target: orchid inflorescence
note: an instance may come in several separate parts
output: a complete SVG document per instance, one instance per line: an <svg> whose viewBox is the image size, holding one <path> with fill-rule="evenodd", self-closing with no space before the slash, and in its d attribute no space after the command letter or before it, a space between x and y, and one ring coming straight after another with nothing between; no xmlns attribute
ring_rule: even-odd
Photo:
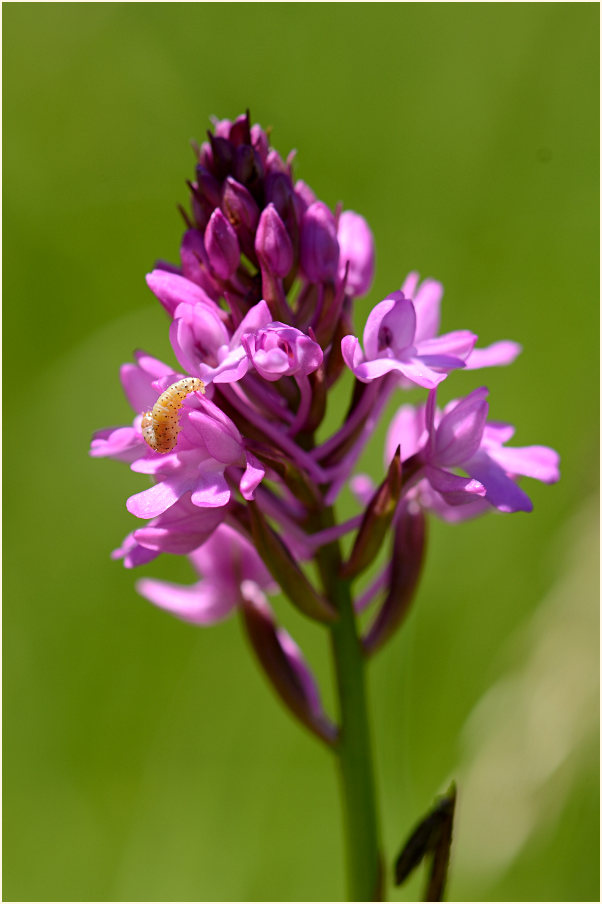
<svg viewBox="0 0 602 904"><path fill-rule="evenodd" d="M482 387L438 410L437 389L452 371L511 364L521 348L510 340L476 349L477 335L465 330L439 334L442 284L414 273L370 311L360 342L353 324L354 300L369 293L374 273L374 242L366 220L354 211L330 210L304 182L293 180L293 153L285 161L270 145L268 133L245 116L216 122L207 142L195 148L197 162L178 266L160 262L146 280L167 313L176 368L140 351L120 369L124 391L136 414L132 425L97 432L90 454L128 462L133 471L151 476L154 484L127 499L128 512L148 522L134 530L113 554L129 567L144 565L163 553L188 555L200 579L188 587L143 577L136 586L144 597L183 620L199 625L213 624L240 606L251 643L277 692L295 715L329 745L337 746L338 728L324 711L315 679L293 639L276 623L265 594L279 590L310 618L332 625L340 615L327 578L352 583L372 565L389 537L391 551L381 570L355 597L356 612L373 605L376 614L360 641L365 656L380 648L401 622L416 590L425 546L425 514L429 511L448 521L459 521L495 508L503 512L530 511L532 502L516 481L522 474L550 484L558 479L558 454L545 446L511 447L512 426L488 420L487 388ZM188 376L205 391L188 391L179 405L177 442L163 453L147 445L140 422L165 391ZM353 470L393 396L416 386L427 391L423 405L403 404L391 421L384 452L384 474L379 485ZM353 379L348 410L333 435L323 437L332 387L349 372ZM333 507L346 484L352 488L359 508L354 518L338 524ZM301 563L316 561L323 586L317 586ZM350 552L344 558L338 541L350 534Z"/></svg>
<svg viewBox="0 0 602 904"><path fill-rule="evenodd" d="M128 498L128 511L150 523L133 531L115 553L129 567L146 564L163 552L188 555L202 579L190 588L143 578L137 589L153 603L194 624L213 624L239 605L262 620L272 619L262 590L294 589L290 599L309 615L326 621L337 616L328 600L312 587L296 562L313 558L320 547L356 530L351 558L343 565L343 575L355 577L371 564L387 532L392 531L395 553L360 602L362 608L384 593L385 601L366 640L368 648L393 625L415 584L424 545L424 510L454 522L495 508L507 512L531 509L531 501L515 480L521 474L550 483L558 479L558 457L544 446L505 447L513 432L510 425L488 421L487 391L483 386L439 412L436 407L437 387L453 370L510 364L521 350L515 342L499 342L485 349L474 348L478 336L465 330L438 335L442 285L413 273L369 313L361 345L352 325L353 301L370 290L374 268L374 243L367 222L354 211L331 211L304 182L293 180L292 155L284 162L260 125L251 126L248 115L216 122L207 142L197 149L196 177L190 185L192 209L182 241L180 267L161 263L146 279L170 318L170 339L180 370L139 351L120 371L125 394L137 414L131 426L97 432L90 453L129 462L133 471L153 476L155 485ZM160 394L187 375L203 380L206 395L191 394L182 405L178 443L168 454L160 455L145 443L141 427L142 411L152 407ZM393 392L415 386L429 391L424 406L403 405L390 424L385 453L386 477L379 488L352 470ZM318 443L315 435L325 416L329 391L348 368L356 379L345 420L332 436ZM274 626L273 637L304 692L307 714L318 714L313 684L293 642ZM345 524L315 530L321 512L330 507L349 480L364 510ZM397 574L399 553L403 553L403 574Z"/></svg>

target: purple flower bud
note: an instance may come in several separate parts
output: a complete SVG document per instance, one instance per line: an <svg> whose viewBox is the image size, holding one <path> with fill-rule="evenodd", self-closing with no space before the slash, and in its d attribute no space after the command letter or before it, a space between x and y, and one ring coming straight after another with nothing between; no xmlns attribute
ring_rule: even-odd
<svg viewBox="0 0 602 904"><path fill-rule="evenodd" d="M246 579L241 585L243 600L242 610L248 638L269 680L283 702L303 724L329 744L333 744L337 736L337 730L327 717L324 711L315 679L299 648L285 630L276 626L271 610L258 585Z"/></svg>
<svg viewBox="0 0 602 904"><path fill-rule="evenodd" d="M251 140L250 125L248 112L236 118L231 127L228 136L231 143L236 147L238 147L243 144L250 144Z"/></svg>
<svg viewBox="0 0 602 904"><path fill-rule="evenodd" d="M237 237L233 227L218 207L212 214L205 232L205 245L211 266L215 272L221 279L226 280L230 278L236 270L240 261L240 251Z"/></svg>
<svg viewBox="0 0 602 904"><path fill-rule="evenodd" d="M267 134L257 123L251 127L251 144L259 156L265 167L269 150L269 142Z"/></svg>
<svg viewBox="0 0 602 904"><path fill-rule="evenodd" d="M234 161L234 148L226 138L215 136L210 132L207 133L211 144L212 160L212 170L214 174L220 181L232 172Z"/></svg>
<svg viewBox="0 0 602 904"><path fill-rule="evenodd" d="M391 637L406 615L416 591L423 563L426 544L426 521L423 510L416 503L411 503L402 510L396 524L391 561L388 594L380 610L376 616L363 642L366 652L372 654Z"/></svg>
<svg viewBox="0 0 602 904"><path fill-rule="evenodd" d="M294 191L302 206L303 212L317 200L316 196L312 189L307 184L301 180L298 180L295 184Z"/></svg>
<svg viewBox="0 0 602 904"><path fill-rule="evenodd" d="M209 142L203 142L200 148L199 154L198 156L200 165L209 170L213 169L214 162L213 153Z"/></svg>
<svg viewBox="0 0 602 904"><path fill-rule="evenodd" d="M259 209L257 203L247 189L241 184L231 177L228 177L225 182L222 197L222 208L232 226L237 230L239 226L249 231L255 231L259 218Z"/></svg>
<svg viewBox="0 0 602 904"><path fill-rule="evenodd" d="M394 515L400 495L402 484L401 480L402 472L400 449L398 448L391 462L386 478L374 494L366 509L349 559L341 571L341 576L347 579L355 577L370 565L380 550Z"/></svg>
<svg viewBox="0 0 602 904"><path fill-rule="evenodd" d="M209 264L202 237L199 231L195 229L189 229L183 234L180 250L180 255L182 267L182 275L187 279L199 285L214 301L218 301L222 293L219 285L209 271Z"/></svg>
<svg viewBox="0 0 602 904"><path fill-rule="evenodd" d="M230 131L232 126L232 122L228 119L224 119L220 120L212 116L212 121L214 129L215 135L220 138L228 139L230 135Z"/></svg>
<svg viewBox="0 0 602 904"><path fill-rule="evenodd" d="M313 282L334 282L337 276L339 257L339 249L335 218L329 208L322 202L315 202L306 210L301 223L300 252L301 267L307 279Z"/></svg>
<svg viewBox="0 0 602 904"><path fill-rule="evenodd" d="M208 203L212 209L219 206L221 197L220 186L218 182L209 171L209 170L199 164L196 168L196 175L195 194L197 198L202 199Z"/></svg>
<svg viewBox="0 0 602 904"><path fill-rule="evenodd" d="M310 618L328 623L337 617L336 611L330 602L317 592L297 563L288 548L266 520L256 503L249 503L247 509L249 513L254 547L283 591L297 608Z"/></svg>
<svg viewBox="0 0 602 904"><path fill-rule="evenodd" d="M282 220L273 204L268 204L261 214L259 221L255 242L255 250L262 266L266 267L272 274L283 278L288 274L293 264L294 256L292 243Z"/></svg>
<svg viewBox="0 0 602 904"><path fill-rule="evenodd" d="M267 156L266 165L266 172L273 173L277 172L286 173L288 172L286 165L277 151L273 149L270 149Z"/></svg>
<svg viewBox="0 0 602 904"><path fill-rule="evenodd" d="M339 278L342 279L348 264L346 291L354 296L361 296L368 292L372 283L374 272L374 240L370 229L365 219L354 211L344 211L339 218L337 236L340 250L339 269Z"/></svg>
<svg viewBox="0 0 602 904"><path fill-rule="evenodd" d="M251 145L245 144L237 148L235 154L233 170L234 176L237 181L247 186L251 189L258 184L264 175L264 169L260 158Z"/></svg>
<svg viewBox="0 0 602 904"><path fill-rule="evenodd" d="M266 197L266 203L273 203L280 216L285 220L293 206L293 198L294 194L292 184L288 175L289 174L278 172L268 174L265 185Z"/></svg>

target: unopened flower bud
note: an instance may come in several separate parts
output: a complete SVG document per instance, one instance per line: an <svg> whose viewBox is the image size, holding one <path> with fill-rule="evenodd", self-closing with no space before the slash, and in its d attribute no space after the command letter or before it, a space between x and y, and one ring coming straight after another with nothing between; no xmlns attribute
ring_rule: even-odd
<svg viewBox="0 0 602 904"><path fill-rule="evenodd" d="M195 194L197 198L202 199L213 209L219 206L221 197L220 186L218 182L210 172L204 167L199 164L196 168L196 173Z"/></svg>
<svg viewBox="0 0 602 904"><path fill-rule="evenodd" d="M212 170L214 161L210 142L203 142L200 147L198 156L199 162L202 166L209 170Z"/></svg>
<svg viewBox="0 0 602 904"><path fill-rule="evenodd" d="M224 118L220 120L215 117L211 117L215 135L220 138L229 139L232 126L232 120Z"/></svg>
<svg viewBox="0 0 602 904"><path fill-rule="evenodd" d="M294 605L309 618L324 622L332 622L338 615L330 602L317 592L297 563L284 543L267 522L255 502L249 502L247 509L249 513L254 546L275 580Z"/></svg>
<svg viewBox="0 0 602 904"><path fill-rule="evenodd" d="M287 167L280 155L275 149L270 149L267 156L266 165L266 172L271 173L279 172L284 173L288 173Z"/></svg>
<svg viewBox="0 0 602 904"><path fill-rule="evenodd" d="M302 180L298 180L295 184L294 188L295 194L302 206L303 212L317 200L316 196L312 189Z"/></svg>
<svg viewBox="0 0 602 904"><path fill-rule="evenodd" d="M208 134L211 146L212 158L212 171L217 179L221 180L231 173L233 168L235 151L232 145L226 138L215 136L210 132Z"/></svg>
<svg viewBox="0 0 602 904"><path fill-rule="evenodd" d="M413 501L406 504L399 516L395 527L388 594L366 635L362 643L367 654L372 654L386 642L394 633L406 616L416 591L422 567L426 545L426 520L422 508Z"/></svg>
<svg viewBox="0 0 602 904"><path fill-rule="evenodd" d="M349 560L342 568L341 576L346 579L355 577L370 565L380 550L394 515L400 495L402 483L401 479L402 469L399 446L391 463L386 477L371 499L364 514Z"/></svg>
<svg viewBox="0 0 602 904"><path fill-rule="evenodd" d="M237 181L245 185L252 191L263 177L264 173L263 165L258 155L251 145L245 144L237 148L235 154L233 170L234 176Z"/></svg>
<svg viewBox="0 0 602 904"><path fill-rule="evenodd" d="M267 160L269 149L269 141L266 132L257 123L251 127L251 144L259 156L260 159L265 166Z"/></svg>
<svg viewBox="0 0 602 904"><path fill-rule="evenodd" d="M307 279L313 282L334 282L337 275L339 255L335 217L328 207L322 202L316 202L308 208L303 217L301 224L300 249L300 257L301 267Z"/></svg>
<svg viewBox="0 0 602 904"><path fill-rule="evenodd" d="M261 213L257 230L255 242L255 250L261 264L276 276L283 278L288 274L292 266L294 257L292 243L283 222L273 204L269 204Z"/></svg>
<svg viewBox="0 0 602 904"><path fill-rule="evenodd" d="M255 231L259 218L259 209L256 202L248 190L240 183L231 177L228 177L225 182L222 197L222 208L232 226L236 229L240 227L249 231Z"/></svg>
<svg viewBox="0 0 602 904"><path fill-rule="evenodd" d="M221 279L226 280L230 278L236 270L240 261L240 250L238 240L233 227L221 210L217 208L212 214L205 232L205 244L211 267Z"/></svg>
<svg viewBox="0 0 602 904"><path fill-rule="evenodd" d="M253 581L244 580L241 585L243 601L242 613L247 634L256 655L272 685L283 702L303 724L329 744L336 742L337 730L325 714L315 679L299 648L286 631L276 626L271 610L263 593Z"/></svg>
<svg viewBox="0 0 602 904"><path fill-rule="evenodd" d="M182 267L182 275L200 286L212 298L217 301L221 294L220 288L214 277L210 274L207 256L202 237L199 231L195 229L189 229L184 233L180 249L180 255Z"/></svg>
<svg viewBox="0 0 602 904"><path fill-rule="evenodd" d="M294 210L293 203L293 186L287 173L275 172L277 173L270 173L266 178L265 190L266 192L266 203L273 203L281 218L285 219L291 210Z"/></svg>
<svg viewBox="0 0 602 904"><path fill-rule="evenodd" d="M374 273L374 242L372 233L365 219L360 215L352 211L344 211L341 215L338 222L337 236L340 250L339 269L339 278L343 279L347 265L346 291L356 297L366 294L371 287Z"/></svg>
<svg viewBox="0 0 602 904"><path fill-rule="evenodd" d="M231 126L229 133L229 140L236 148L244 144L251 144L251 137L249 117L248 112L237 118Z"/></svg>

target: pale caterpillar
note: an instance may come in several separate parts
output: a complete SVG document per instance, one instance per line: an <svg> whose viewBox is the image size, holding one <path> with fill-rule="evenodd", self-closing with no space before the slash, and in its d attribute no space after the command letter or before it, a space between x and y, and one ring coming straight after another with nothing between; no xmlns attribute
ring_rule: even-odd
<svg viewBox="0 0 602 904"><path fill-rule="evenodd" d="M150 448L162 454L170 452L176 444L178 435L180 431L179 412L185 398L193 392L198 391L205 394L205 385L199 378L185 378L178 381L169 387L160 395L151 411L144 412L141 423L142 436Z"/></svg>

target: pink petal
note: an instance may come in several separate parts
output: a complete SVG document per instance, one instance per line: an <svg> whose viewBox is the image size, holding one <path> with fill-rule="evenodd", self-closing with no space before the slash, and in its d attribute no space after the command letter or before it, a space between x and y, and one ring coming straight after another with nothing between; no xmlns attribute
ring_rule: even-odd
<svg viewBox="0 0 602 904"><path fill-rule="evenodd" d="M247 464L246 469L242 477L239 485L241 493L246 500L253 500L255 497L255 491L265 475L265 469L257 459L247 453Z"/></svg>
<svg viewBox="0 0 602 904"><path fill-rule="evenodd" d="M147 285L160 301L169 315L173 317L177 307L180 303L188 303L192 305L200 303L206 305L213 311L220 312L219 308L211 298L197 285L184 277L161 270L155 270L146 276ZM225 312L221 312L221 316L225 317Z"/></svg>
<svg viewBox="0 0 602 904"><path fill-rule="evenodd" d="M360 503L364 506L369 502L373 495L376 488L374 481L370 476L363 474L359 474L352 477L349 482L350 488ZM390 462L387 459L387 464Z"/></svg>
<svg viewBox="0 0 602 904"><path fill-rule="evenodd" d="M481 453L466 464L465 470L477 479L486 487L487 497L491 504L503 512L525 511L530 512L533 507L531 500L527 495L505 472L502 468L485 455Z"/></svg>
<svg viewBox="0 0 602 904"><path fill-rule="evenodd" d="M249 310L243 319L232 337L230 345L232 349L237 348L243 335L248 332L252 332L268 325L273 319L268 306L265 300L262 300Z"/></svg>
<svg viewBox="0 0 602 904"><path fill-rule="evenodd" d="M355 373L357 368L363 360L363 356L358 339L350 335L346 335L341 342L341 350L343 358L347 367Z"/></svg>
<svg viewBox="0 0 602 904"><path fill-rule="evenodd" d="M443 498L450 505L461 505L473 502L476 496L486 496L486 489L478 480L467 478L436 468L428 466L425 470L425 474L431 485Z"/></svg>
<svg viewBox="0 0 602 904"><path fill-rule="evenodd" d="M447 374L437 372L431 369L418 357L403 362L399 362L395 368L410 380L418 385L428 389L433 389L446 378Z"/></svg>
<svg viewBox="0 0 602 904"><path fill-rule="evenodd" d="M508 473L528 476L549 484L557 482L560 478L559 469L559 456L556 451L548 447L535 445L526 447L501 447L488 449L488 455Z"/></svg>
<svg viewBox="0 0 602 904"><path fill-rule="evenodd" d="M376 357L380 354L378 339L382 321L395 305L396 301L395 297L388 297L376 305L369 314L364 330L363 337L363 341L365 354L368 359L372 359Z"/></svg>
<svg viewBox="0 0 602 904"><path fill-rule="evenodd" d="M502 422L490 421L486 424L483 436L483 446L488 449L492 446L497 446L505 444L514 436L515 430L514 426Z"/></svg>
<svg viewBox="0 0 602 904"><path fill-rule="evenodd" d="M340 216L337 227L337 237L340 251L338 276L341 280L345 273L346 265L349 264L346 287L347 291L357 297L363 295L369 291L372 283L374 272L374 240L370 229L365 219L360 215L352 211L343 211Z"/></svg>
<svg viewBox="0 0 602 904"><path fill-rule="evenodd" d="M198 370L199 375L207 384L213 382L217 384L237 382L245 376L249 367L249 362L245 348L241 345L227 353L223 360L215 368L205 368L202 364Z"/></svg>
<svg viewBox="0 0 602 904"><path fill-rule="evenodd" d="M111 559L116 559L123 558L125 568L133 568L148 563L156 558L160 554L156 551L147 549L137 543L134 534L129 534L123 541L121 548L114 550L111 554Z"/></svg>
<svg viewBox="0 0 602 904"><path fill-rule="evenodd" d="M206 449L208 456L223 464L231 464L242 463L242 443L237 430L232 431L207 413L207 410L188 409L181 421L183 431L187 437L197 448ZM206 403L203 399L203 408L206 409Z"/></svg>
<svg viewBox="0 0 602 904"><path fill-rule="evenodd" d="M191 496L191 500L193 504L199 507L219 508L225 506L229 501L231 497L231 491L224 476L223 470L218 470L216 466L205 465L200 471L193 483L194 488Z"/></svg>
<svg viewBox="0 0 602 904"><path fill-rule="evenodd" d="M134 354L138 365L144 372L150 375L154 380L170 373L172 373L172 369L166 364L141 350L136 350Z"/></svg>
<svg viewBox="0 0 602 904"><path fill-rule="evenodd" d="M137 591L155 605L169 612L182 620L199 625L206 625L215 623L226 617L238 603L236 598L225 595L209 583L201 581L191 586L185 586L153 579L140 579L136 585Z"/></svg>
<svg viewBox="0 0 602 904"><path fill-rule="evenodd" d="M109 457L129 463L134 461L145 453L145 444L140 435L133 427L120 427L118 428L108 428L95 433L91 442L90 455L94 457Z"/></svg>
<svg viewBox="0 0 602 904"><path fill-rule="evenodd" d="M126 503L127 510L136 517L145 519L157 517L177 502L180 497L194 486L195 480L194 475L188 474L181 476L172 476L148 489L129 497Z"/></svg>
<svg viewBox="0 0 602 904"><path fill-rule="evenodd" d="M391 358L383 357L361 363L352 368L353 372L357 379L364 383L368 383L385 375L395 370L399 371L401 368L398 362Z"/></svg>
<svg viewBox="0 0 602 904"><path fill-rule="evenodd" d="M217 359L218 350L223 346L227 346L229 339L228 332L220 319L209 309L201 305L180 304L175 311L175 318L170 327L170 340L177 357L178 361L186 372L196 374L200 365L204 364L207 358L214 363Z"/></svg>
<svg viewBox="0 0 602 904"><path fill-rule="evenodd" d="M436 430L432 453L434 463L443 467L460 466L475 455L480 446L488 412L488 404L485 400L487 393L487 388L483 387L474 391L459 402L443 416Z"/></svg>
<svg viewBox="0 0 602 904"><path fill-rule="evenodd" d="M223 519L226 512L226 508L200 508L192 505L186 496L187 501L196 512L195 516L186 516L171 520L168 519L172 512L181 506L183 499L158 519L147 526L134 531L134 537L141 547L156 551L155 556L160 552L164 552L179 555L190 554L209 538Z"/></svg>
<svg viewBox="0 0 602 904"><path fill-rule="evenodd" d="M499 341L487 347L479 349L475 349L471 352L466 361L466 365L467 369L475 369L485 367L505 365L512 363L521 352L522 348L517 342L509 341Z"/></svg>
<svg viewBox="0 0 602 904"><path fill-rule="evenodd" d="M441 299L444 291L441 283L431 279L425 279L417 291L407 292L402 286L402 291L413 300L416 312L417 320L415 343L436 337L439 332Z"/></svg>
<svg viewBox="0 0 602 904"><path fill-rule="evenodd" d="M154 380L171 372L171 368L156 359L139 352L136 357L140 356L138 364L126 363L120 369L120 377L125 394L134 411L141 412L152 407L158 395L151 385Z"/></svg>
<svg viewBox="0 0 602 904"><path fill-rule="evenodd" d="M401 287L401 291L406 298L415 299L416 290L419 282L419 272L413 271L409 273Z"/></svg>
<svg viewBox="0 0 602 904"><path fill-rule="evenodd" d="M465 330L457 330L435 338L427 339L423 340L416 344L416 351L420 356L431 355L442 355L460 358L464 361L471 352L477 339L476 334Z"/></svg>
<svg viewBox="0 0 602 904"><path fill-rule="evenodd" d="M289 371L291 362L283 349L277 348L266 350L260 349L254 352L252 358L254 366L264 379L270 381L274 381L278 379Z"/></svg>
<svg viewBox="0 0 602 904"><path fill-rule="evenodd" d="M406 460L416 453L425 445L428 435L426 430L425 415L425 406L404 405L398 411L391 422L387 435L385 449L385 462L388 466L398 446L401 446L401 453L402 461Z"/></svg>
<svg viewBox="0 0 602 904"><path fill-rule="evenodd" d="M381 320L379 330L376 336L377 348L382 339L383 331L391 337L388 344L393 354L397 357L406 349L412 346L415 338L416 326L416 313L412 301L403 297L401 292L393 293L394 304ZM376 357L369 353L367 343L364 342L367 357ZM377 354L383 353L377 350Z"/></svg>
<svg viewBox="0 0 602 904"><path fill-rule="evenodd" d="M238 588L242 580L248 579L253 581L263 588L273 588L275 585L272 577L250 541L235 529L223 522L214 531L205 542L190 555L191 562L200 575L215 582L221 581L229 585L234 585Z"/></svg>

